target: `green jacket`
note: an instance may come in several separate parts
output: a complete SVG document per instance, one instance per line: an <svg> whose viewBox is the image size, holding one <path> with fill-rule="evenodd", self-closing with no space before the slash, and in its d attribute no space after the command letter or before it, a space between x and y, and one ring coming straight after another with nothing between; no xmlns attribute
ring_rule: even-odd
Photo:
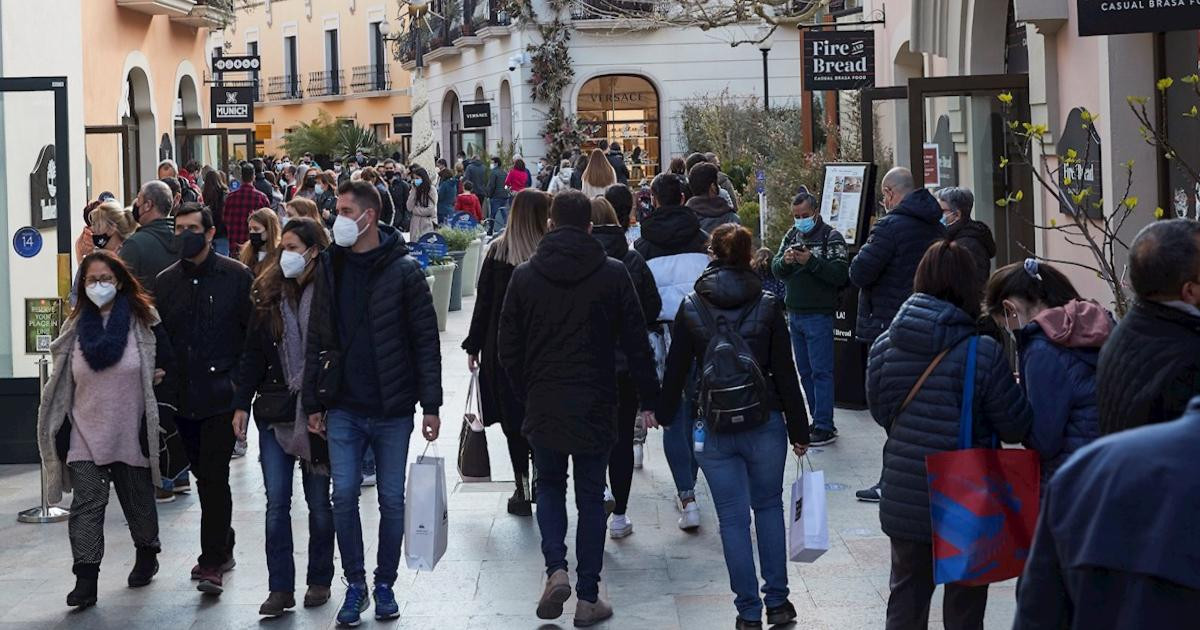
<svg viewBox="0 0 1200 630"><path fill-rule="evenodd" d="M804 235L795 227L791 228L782 240L772 265L772 269L776 277L784 282L787 288L785 304L788 311L803 314L834 314L838 293L849 281L848 248L841 234L823 221L808 235ZM802 243L813 253L808 263L803 266L784 262L784 254L791 246Z"/></svg>

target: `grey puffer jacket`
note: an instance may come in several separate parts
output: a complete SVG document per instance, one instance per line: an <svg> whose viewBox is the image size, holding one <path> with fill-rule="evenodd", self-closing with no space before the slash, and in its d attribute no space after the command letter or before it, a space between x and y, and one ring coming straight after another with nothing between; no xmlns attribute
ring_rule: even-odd
<svg viewBox="0 0 1200 630"><path fill-rule="evenodd" d="M978 334L974 320L960 308L926 294L916 293L903 304L889 328L875 341L870 352L867 374L867 397L872 417L890 433L884 448L880 514L882 529L890 537L928 544L932 541L925 456L957 449L967 350L966 338ZM994 434L1007 444L1024 441L1032 426L1032 410L1023 392L1015 381L1001 345L989 336L982 336L978 345L973 416L975 446L990 446ZM917 380L937 354L947 347L952 348L930 375L908 407L888 426Z"/></svg>

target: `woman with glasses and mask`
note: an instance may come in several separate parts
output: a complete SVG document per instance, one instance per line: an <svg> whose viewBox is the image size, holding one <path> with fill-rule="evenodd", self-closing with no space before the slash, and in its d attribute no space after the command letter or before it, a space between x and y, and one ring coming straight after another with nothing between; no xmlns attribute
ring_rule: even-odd
<svg viewBox="0 0 1200 630"><path fill-rule="evenodd" d="M78 293L85 296L64 323L60 336L50 345L54 370L43 391L38 420L38 439L46 497L51 504L61 501L63 492L73 492L68 531L77 586L67 597L67 606L84 607L96 604L99 570L104 551L104 524L110 489L114 485L136 549L136 559L127 581L129 587L147 586L158 569L157 555L160 549L154 489L160 483L158 462L159 426L154 386L162 381L171 358L169 346L158 325L160 320L149 296L121 260L108 251L98 250L81 260L82 273L76 284Z"/></svg>
<svg viewBox="0 0 1200 630"><path fill-rule="evenodd" d="M295 606L295 571L290 509L295 468L299 461L305 500L309 508L307 590L303 602L305 607L321 606L329 600L333 574L334 532L327 453L319 437L308 434L307 417L299 408L299 392L302 385L306 339L313 292L314 260L330 243L323 226L310 218L300 217L289 220L282 234L279 257L269 259L263 272L257 276L252 291L255 308L240 365L232 429L239 440L245 441L251 408L257 425L262 468L267 495L266 536L269 594L259 611L262 616L276 617Z"/></svg>

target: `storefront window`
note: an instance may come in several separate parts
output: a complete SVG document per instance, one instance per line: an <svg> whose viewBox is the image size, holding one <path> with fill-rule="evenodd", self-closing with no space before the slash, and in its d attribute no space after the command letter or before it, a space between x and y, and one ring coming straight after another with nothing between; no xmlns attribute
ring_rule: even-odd
<svg viewBox="0 0 1200 630"><path fill-rule="evenodd" d="M644 179L649 180L661 170L661 144L658 94L652 84L644 78L632 75L607 75L588 80L581 89L577 101L577 113L586 138L582 150L586 153L603 140L618 143L631 173L630 183L635 184Z"/></svg>

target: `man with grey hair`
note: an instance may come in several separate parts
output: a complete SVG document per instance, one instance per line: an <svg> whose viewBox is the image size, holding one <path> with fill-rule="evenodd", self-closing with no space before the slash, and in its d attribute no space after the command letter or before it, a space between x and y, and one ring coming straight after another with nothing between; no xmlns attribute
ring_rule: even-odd
<svg viewBox="0 0 1200 630"><path fill-rule="evenodd" d="M1107 434L1147 424L1170 421L1182 415L1190 398L1200 393L1200 222L1189 218L1152 222L1140 231L1130 247L1129 278L1136 295L1135 304L1120 322L1101 350L1097 374L1097 391L1101 434Z"/></svg>
<svg viewBox="0 0 1200 630"><path fill-rule="evenodd" d="M170 159L165 159L159 162L157 169L158 178L163 179L169 177L178 177L178 169L174 160Z"/></svg>
<svg viewBox="0 0 1200 630"><path fill-rule="evenodd" d="M885 175L881 184L881 200L889 213L877 221L867 240L850 264L850 281L860 289L855 336L868 345L884 332L902 305L912 294L915 273L919 263L931 243L945 236L945 228L941 225L942 210L934 196L925 188L917 188L912 172L902 167L895 167ZM872 487L855 493L859 500L876 502L880 500L879 483Z"/></svg>
<svg viewBox="0 0 1200 630"><path fill-rule="evenodd" d="M985 286L991 271L991 262L996 253L996 244L989 226L983 222L971 219L974 200L973 194L968 188L946 187L939 190L936 194L942 213L941 223L947 228L947 237L970 251L975 259L980 290Z"/></svg>
<svg viewBox="0 0 1200 630"><path fill-rule="evenodd" d="M119 255L145 288L153 294L155 280L159 273L179 259L179 248L174 236L173 225L169 217L173 203L173 195L170 189L164 182L155 180L143 185L132 207L132 214L141 227L122 245Z"/></svg>

